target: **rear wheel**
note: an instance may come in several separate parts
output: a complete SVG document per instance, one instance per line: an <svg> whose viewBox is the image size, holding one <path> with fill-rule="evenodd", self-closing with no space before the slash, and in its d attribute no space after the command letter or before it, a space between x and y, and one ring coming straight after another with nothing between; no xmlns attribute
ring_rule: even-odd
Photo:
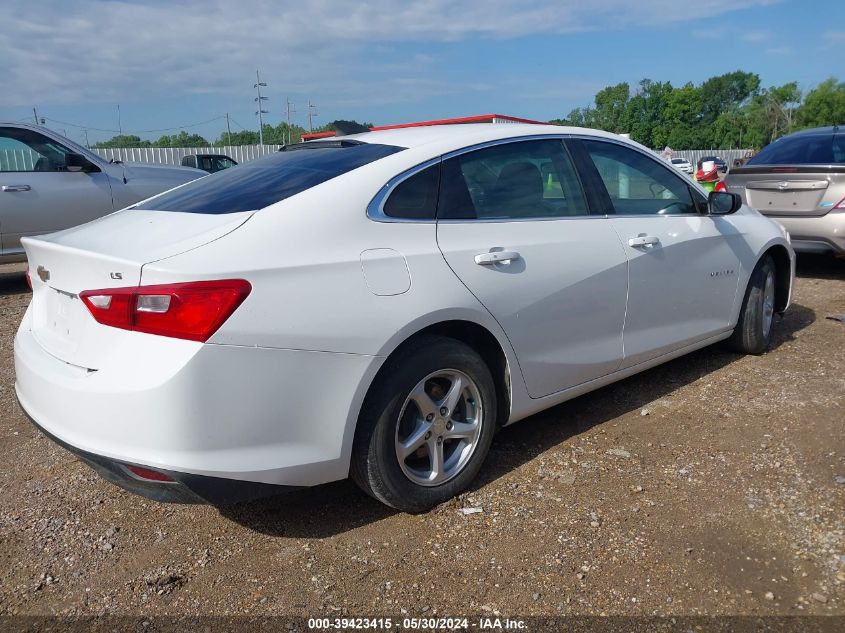
<svg viewBox="0 0 845 633"><path fill-rule="evenodd" d="M736 328L728 341L729 348L737 352L751 354L759 354L766 350L770 345L775 308L775 265L771 257L766 255L757 265L753 271L746 292Z"/></svg>
<svg viewBox="0 0 845 633"><path fill-rule="evenodd" d="M425 511L463 491L477 474L487 454L495 430L496 410L495 386L489 370L480 356L470 347L456 340L434 335L421 337L402 353L389 360L365 402L356 432L350 473L354 481L367 493L391 507L408 512Z"/></svg>

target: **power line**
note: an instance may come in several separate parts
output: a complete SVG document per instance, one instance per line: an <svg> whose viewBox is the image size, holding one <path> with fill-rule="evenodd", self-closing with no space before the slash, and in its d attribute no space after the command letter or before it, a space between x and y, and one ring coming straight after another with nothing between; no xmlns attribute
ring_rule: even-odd
<svg viewBox="0 0 845 633"><path fill-rule="evenodd" d="M220 120L225 119L225 114L211 119L195 123L171 127L155 129L141 130L127 130L99 128L85 125L81 125L69 122L62 121L48 117L41 117L48 121L59 124L81 129L85 129L95 131L113 133L129 133L140 134L170 131L196 127Z"/></svg>

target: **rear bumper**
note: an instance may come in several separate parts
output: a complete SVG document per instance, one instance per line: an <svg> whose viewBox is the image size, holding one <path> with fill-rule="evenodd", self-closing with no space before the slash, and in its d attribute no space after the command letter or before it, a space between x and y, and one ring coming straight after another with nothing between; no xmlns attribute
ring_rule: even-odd
<svg viewBox="0 0 845 633"><path fill-rule="evenodd" d="M823 216L817 217L767 216L781 224L790 234L792 245L795 251L802 252L833 252L839 254L845 253L845 213L837 211L832 211Z"/></svg>
<svg viewBox="0 0 845 633"><path fill-rule="evenodd" d="M286 486L235 480L156 469L171 478L173 482L157 482L141 479L127 470L127 466L146 466L142 464L131 464L111 459L82 450L61 440L44 429L27 414L30 421L41 433L88 465L102 478L130 492L158 502L175 503L206 503L218 506L272 496L299 489L299 486Z"/></svg>
<svg viewBox="0 0 845 633"><path fill-rule="evenodd" d="M241 483L294 487L314 486L347 477L355 423L368 379L375 374L381 359L371 356L196 343L191 350L179 344L171 355L164 352L160 337L128 332L125 348L111 351L109 363L94 371L69 365L47 353L31 332L31 318L28 311L15 338L16 393L22 408L40 429L120 485L144 494L135 481L127 482L124 464L139 465L166 473L202 501L225 502L241 496Z"/></svg>

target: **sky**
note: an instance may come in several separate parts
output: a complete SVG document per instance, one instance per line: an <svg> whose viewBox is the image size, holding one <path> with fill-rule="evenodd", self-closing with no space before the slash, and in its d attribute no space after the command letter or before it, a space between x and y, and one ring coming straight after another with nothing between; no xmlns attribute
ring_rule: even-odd
<svg viewBox="0 0 845 633"><path fill-rule="evenodd" d="M118 131L151 139L183 129L215 140L225 128L227 111L232 130L257 129L254 83L257 68L266 86L265 123L285 121L285 100L293 102L292 122L308 128L308 102L315 104L314 126L342 118L384 124L495 112L539 120L563 117L574 107L591 104L595 93L607 85L646 78L681 85L739 69L760 74L764 87L796 80L805 91L831 75L845 81L845 0L495 0L454 2L425 0L415 2L310 0L149 0L144 2L100 0L4 0L4 16L0 23L0 64L4 76L0 94L0 121L33 120L33 106L50 127L79 142L105 140Z"/></svg>

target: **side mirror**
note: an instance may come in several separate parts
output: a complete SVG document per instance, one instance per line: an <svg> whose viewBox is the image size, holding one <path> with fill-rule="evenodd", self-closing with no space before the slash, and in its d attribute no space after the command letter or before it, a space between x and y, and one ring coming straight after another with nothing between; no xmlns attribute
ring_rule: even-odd
<svg viewBox="0 0 845 633"><path fill-rule="evenodd" d="M708 197L708 212L712 215L727 215L736 212L742 205L742 200L740 195L723 191L711 191Z"/></svg>
<svg viewBox="0 0 845 633"><path fill-rule="evenodd" d="M100 171L98 167L81 154L75 153L69 153L65 155L65 169L69 172L82 172L80 171L91 172Z"/></svg>

